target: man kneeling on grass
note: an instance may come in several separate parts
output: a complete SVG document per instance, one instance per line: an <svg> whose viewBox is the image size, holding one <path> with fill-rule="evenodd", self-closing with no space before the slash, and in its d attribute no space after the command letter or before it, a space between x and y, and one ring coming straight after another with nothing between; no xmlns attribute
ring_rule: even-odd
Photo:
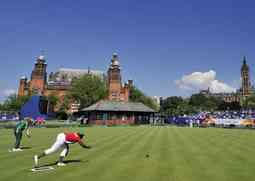
<svg viewBox="0 0 255 181"><path fill-rule="evenodd" d="M59 160L57 165L60 166L65 166L65 164L63 161L64 159L67 155L69 151L69 144L71 144L78 143L81 147L85 148L90 149L91 147L84 144L81 139L84 137L84 134L80 133L74 133L70 132L72 133L62 133L58 134L57 138L54 144L49 149L45 150L42 154L34 156L35 167L38 167L39 162L38 164L39 159L45 156L53 153L59 150L59 149L63 149L61 153L60 154Z"/></svg>

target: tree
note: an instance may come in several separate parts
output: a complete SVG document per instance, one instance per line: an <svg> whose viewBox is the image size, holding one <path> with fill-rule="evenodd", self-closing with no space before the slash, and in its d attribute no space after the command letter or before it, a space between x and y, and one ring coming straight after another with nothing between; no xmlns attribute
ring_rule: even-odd
<svg viewBox="0 0 255 181"><path fill-rule="evenodd" d="M220 99L216 97L210 96L206 96L202 94L194 94L189 98L185 99L181 97L174 96L166 98L162 103L161 108L161 112L162 112L168 115L172 115L176 116L181 115L191 115L197 113L201 111L213 111L218 110L223 101Z"/></svg>
<svg viewBox="0 0 255 181"><path fill-rule="evenodd" d="M50 105L51 104L54 108L59 102L59 98L56 96L52 94L51 94L47 96L47 99Z"/></svg>
<svg viewBox="0 0 255 181"><path fill-rule="evenodd" d="M200 111L213 111L217 110L220 104L222 104L222 101L218 98L211 96L206 96L202 94L194 94L190 97L189 104L197 110Z"/></svg>
<svg viewBox="0 0 255 181"><path fill-rule="evenodd" d="M159 107L155 102L153 99L148 96L147 96L140 90L134 86L132 86L130 90L130 98L129 96L130 101L135 102L140 102L154 110L158 110L159 108Z"/></svg>
<svg viewBox="0 0 255 181"><path fill-rule="evenodd" d="M4 102L2 106L1 106L3 110L10 111L19 111L24 104L28 101L30 97L28 96L18 96L15 94L13 94L9 96L8 97Z"/></svg>
<svg viewBox="0 0 255 181"><path fill-rule="evenodd" d="M242 103L243 108L248 109L255 109L255 95L254 94L250 96L243 100L243 105Z"/></svg>
<svg viewBox="0 0 255 181"><path fill-rule="evenodd" d="M0 111L3 110L4 110L3 104L1 102L0 104Z"/></svg>
<svg viewBox="0 0 255 181"><path fill-rule="evenodd" d="M70 94L67 94L64 98L62 103L59 108L59 111L62 112L67 112L69 110L71 101L72 99Z"/></svg>
<svg viewBox="0 0 255 181"><path fill-rule="evenodd" d="M178 105L177 110L178 115L190 115L194 114L198 112L194 107L189 104L189 99L183 99L183 101Z"/></svg>
<svg viewBox="0 0 255 181"><path fill-rule="evenodd" d="M174 111L175 113L177 108L183 101L182 97L172 96L173 97L169 97L164 100L163 101L161 106L161 110L162 112L166 112L171 115L175 114Z"/></svg>
<svg viewBox="0 0 255 181"><path fill-rule="evenodd" d="M73 101L73 100L79 103L80 103L80 107L83 108L89 106L98 101L105 98L107 94L106 85L105 81L101 78L98 76L87 74L78 79L75 79L72 83L70 91L68 95L67 96L68 99Z"/></svg>
<svg viewBox="0 0 255 181"><path fill-rule="evenodd" d="M219 105L223 103L221 102L225 102L219 98L211 96L205 98L207 98L207 99L204 105L205 106L204 109L208 111L214 111L219 109Z"/></svg>
<svg viewBox="0 0 255 181"><path fill-rule="evenodd" d="M172 96L173 97L169 97L164 100L163 101L161 107L161 112L165 114L175 116L184 115L188 115L192 114L196 112L194 108L189 104L189 100L187 99L183 99L182 97Z"/></svg>
<svg viewBox="0 0 255 181"><path fill-rule="evenodd" d="M50 112L54 112L57 105L59 105L60 100L59 97L55 96L57 95L51 94L47 96L48 105L47 106L47 112L49 113Z"/></svg>
<svg viewBox="0 0 255 181"><path fill-rule="evenodd" d="M190 97L189 104L194 107L198 110L206 110L207 108L205 105L205 104L207 101L207 99L205 95L201 94L194 94Z"/></svg>

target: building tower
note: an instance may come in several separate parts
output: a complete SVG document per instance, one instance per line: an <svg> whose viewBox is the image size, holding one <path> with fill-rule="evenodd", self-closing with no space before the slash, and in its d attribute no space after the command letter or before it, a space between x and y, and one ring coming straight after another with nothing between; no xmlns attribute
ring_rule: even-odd
<svg viewBox="0 0 255 181"><path fill-rule="evenodd" d="M20 79L18 92L18 96L23 96L27 95L27 91L26 90L28 85L27 80L28 79L24 76L23 75Z"/></svg>
<svg viewBox="0 0 255 181"><path fill-rule="evenodd" d="M45 60L44 55L43 57L42 55L38 57L35 63L34 69L33 70L31 74L31 78L29 90L30 92L30 94L37 94L42 95L44 91L47 81L47 71L46 73L47 64Z"/></svg>
<svg viewBox="0 0 255 181"><path fill-rule="evenodd" d="M112 57L110 66L108 70L108 80L107 84L108 92L108 99L110 100L114 100L119 101L120 99L121 93L121 89L122 85L121 78L120 68L118 56L115 52Z"/></svg>
<svg viewBox="0 0 255 181"><path fill-rule="evenodd" d="M251 87L250 76L249 67L246 62L246 57L244 56L243 60L243 64L241 70L241 76L242 82L241 91L241 95L245 97L250 95L251 91Z"/></svg>
<svg viewBox="0 0 255 181"><path fill-rule="evenodd" d="M108 79L107 83L108 95L108 100L117 101L121 101L128 102L129 100L130 94L130 90L133 85L133 81L132 80L128 80L128 82L123 85L122 86L121 72L118 55L115 52L112 57L110 66L108 70Z"/></svg>

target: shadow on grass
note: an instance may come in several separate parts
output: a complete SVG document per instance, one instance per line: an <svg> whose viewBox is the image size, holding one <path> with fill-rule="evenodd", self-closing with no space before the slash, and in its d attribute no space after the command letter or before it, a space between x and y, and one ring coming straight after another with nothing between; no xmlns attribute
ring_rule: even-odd
<svg viewBox="0 0 255 181"><path fill-rule="evenodd" d="M67 160L63 161L65 164L78 163L84 162L81 160L76 159L78 160ZM86 162L87 162L87 161L86 160Z"/></svg>
<svg viewBox="0 0 255 181"><path fill-rule="evenodd" d="M32 147L24 146L19 147L24 150L28 149L32 149Z"/></svg>
<svg viewBox="0 0 255 181"><path fill-rule="evenodd" d="M68 164L79 163L88 163L89 161L88 160L84 161L80 160L76 159L78 160L67 160L63 161L64 163L68 165ZM57 165L58 161L55 161L57 162L42 165L39 166L41 167L46 167L53 166Z"/></svg>
<svg viewBox="0 0 255 181"><path fill-rule="evenodd" d="M58 162L53 162L55 163L43 164L45 165L40 165L40 167L48 167L57 165Z"/></svg>

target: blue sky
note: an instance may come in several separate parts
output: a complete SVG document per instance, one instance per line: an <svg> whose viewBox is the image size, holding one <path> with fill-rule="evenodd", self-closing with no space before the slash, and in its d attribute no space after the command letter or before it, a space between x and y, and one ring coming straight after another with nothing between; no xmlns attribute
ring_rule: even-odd
<svg viewBox="0 0 255 181"><path fill-rule="evenodd" d="M196 0L131 0L125 1L113 0L101 1L95 0L91 1L77 0L73 1L69 0L56 1L44 0L28 0L24 1L10 1L0 2L0 59L1 63L0 72L0 100L12 90L17 89L19 76L30 75L36 56L40 54L40 50L45 50L45 54L48 64L48 72L55 71L60 67L77 68L85 68L89 67L93 69L106 70L113 52L117 52L120 58L124 80L133 79L136 85L148 95L166 96L177 95L186 96L195 91L191 85L191 89L186 89L175 83L182 80L183 76L198 72L207 74L211 70L215 73L213 78L231 87L238 87L242 57L246 55L251 68L252 78L254 78L255 61L254 46L255 38L254 34L255 30L254 16L255 2L251 0L216 0L212 1ZM181 81L184 85L186 81Z"/></svg>

